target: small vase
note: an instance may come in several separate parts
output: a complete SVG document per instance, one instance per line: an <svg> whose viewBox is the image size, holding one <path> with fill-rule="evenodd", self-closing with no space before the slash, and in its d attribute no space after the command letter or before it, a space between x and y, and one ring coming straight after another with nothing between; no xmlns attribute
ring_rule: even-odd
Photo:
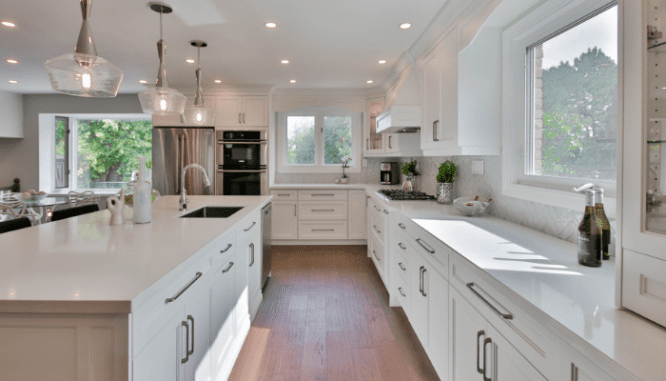
<svg viewBox="0 0 666 381"><path fill-rule="evenodd" d="M437 183L437 202L441 204L452 204L454 199L453 194L453 183Z"/></svg>
<svg viewBox="0 0 666 381"><path fill-rule="evenodd" d="M402 190L405 192L410 192L417 191L416 187L417 185L417 176L407 175L406 177L406 181L403 182L402 186Z"/></svg>

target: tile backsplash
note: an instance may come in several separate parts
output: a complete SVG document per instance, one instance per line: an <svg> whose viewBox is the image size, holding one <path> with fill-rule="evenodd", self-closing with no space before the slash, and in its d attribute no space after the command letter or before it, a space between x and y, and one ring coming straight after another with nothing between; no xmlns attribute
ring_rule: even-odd
<svg viewBox="0 0 666 381"><path fill-rule="evenodd" d="M339 166L339 172L333 173L312 173L304 174L296 173L292 174L288 173L275 173L275 184L334 184L334 179L342 177L342 170ZM380 163L387 161L393 161L396 159L376 158L367 158L368 164L366 167L362 167L362 173L348 173L349 183L364 184L379 183Z"/></svg>

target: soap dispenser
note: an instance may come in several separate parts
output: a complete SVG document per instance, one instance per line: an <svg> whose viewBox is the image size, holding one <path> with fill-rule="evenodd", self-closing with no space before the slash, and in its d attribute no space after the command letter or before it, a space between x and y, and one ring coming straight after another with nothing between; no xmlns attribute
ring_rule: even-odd
<svg viewBox="0 0 666 381"><path fill-rule="evenodd" d="M137 182L133 190L133 220L135 224L143 224L150 223L152 219L152 206L151 199L152 187L150 182L146 178L146 158L140 156L138 159L140 163Z"/></svg>

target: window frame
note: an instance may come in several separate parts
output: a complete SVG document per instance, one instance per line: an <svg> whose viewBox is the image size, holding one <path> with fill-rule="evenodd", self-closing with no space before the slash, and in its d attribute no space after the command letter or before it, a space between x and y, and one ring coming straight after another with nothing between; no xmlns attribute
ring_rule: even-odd
<svg viewBox="0 0 666 381"><path fill-rule="evenodd" d="M502 194L507 196L569 209L580 212L584 204L584 195L573 192L572 187L592 182L604 188L607 214L615 217L617 182L527 174L529 162L528 150L533 150L531 138L533 100L532 93L532 71L528 48L538 44L564 32L617 5L617 1L601 0L550 0L525 15L503 31L503 102L502 163ZM620 28L618 28L618 91L621 92L621 51ZM618 98L618 132L621 128L621 99ZM621 146L621 141L618 135L617 145L618 159Z"/></svg>
<svg viewBox="0 0 666 381"><path fill-rule="evenodd" d="M65 169L64 168L65 176L65 186L59 187L57 185L57 181L55 177L57 173L57 157L55 157L57 154L54 149L54 180L53 178L54 189L69 189L71 182L71 172L70 167L71 163L70 154L71 150L70 148L72 140L71 139L71 131L70 118L66 116L56 116L54 119L54 128L57 128L57 124L59 121L64 123L66 128L65 135L65 153L64 157ZM55 149L55 141L54 143L54 147Z"/></svg>
<svg viewBox="0 0 666 381"><path fill-rule="evenodd" d="M325 164L324 137L324 118L328 116L348 116L352 118L352 154L350 155L352 159L345 171L347 173L361 173L362 135L362 113L348 110L342 108L326 106L311 106L277 113L277 144L276 148L278 155L278 173L342 173L341 164ZM288 141L287 118L291 116L315 116L315 164L292 164L288 163Z"/></svg>

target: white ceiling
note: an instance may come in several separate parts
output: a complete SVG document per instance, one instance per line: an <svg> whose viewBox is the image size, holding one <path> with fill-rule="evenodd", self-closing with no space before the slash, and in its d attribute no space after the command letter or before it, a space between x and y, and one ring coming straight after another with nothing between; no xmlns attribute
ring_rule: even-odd
<svg viewBox="0 0 666 381"><path fill-rule="evenodd" d="M392 65L418 38L447 0L167 0L175 12L164 16L164 39L167 44L166 64L170 86L181 88L194 88L196 65L185 63L186 58L196 58L196 48L190 46L189 40L201 39L210 45L201 52L204 88L213 88L213 79L221 79L226 85L274 85L280 88L367 88L379 85L389 73ZM45 61L74 49L82 19L78 0L35 0L31 1L3 1L0 18L18 24L12 29L0 26L0 90L22 93L47 93L52 92L44 66ZM144 79L154 83L158 66L156 42L159 38L159 15L148 8L148 1L124 0L94 0L91 19L93 34L99 55L117 65L125 74L119 93L137 93L145 88L137 81ZM405 31L398 28L403 21L413 23L412 28ZM279 26L272 30L265 28L264 22L275 21ZM18 59L19 65L10 65L4 61L9 58ZM384 65L376 64L381 58L389 62ZM19 80L19 84L8 84L9 79ZM280 64L281 59L289 59L289 65ZM374 80L374 85L365 84L368 79ZM289 79L297 79L297 84L290 84Z"/></svg>

